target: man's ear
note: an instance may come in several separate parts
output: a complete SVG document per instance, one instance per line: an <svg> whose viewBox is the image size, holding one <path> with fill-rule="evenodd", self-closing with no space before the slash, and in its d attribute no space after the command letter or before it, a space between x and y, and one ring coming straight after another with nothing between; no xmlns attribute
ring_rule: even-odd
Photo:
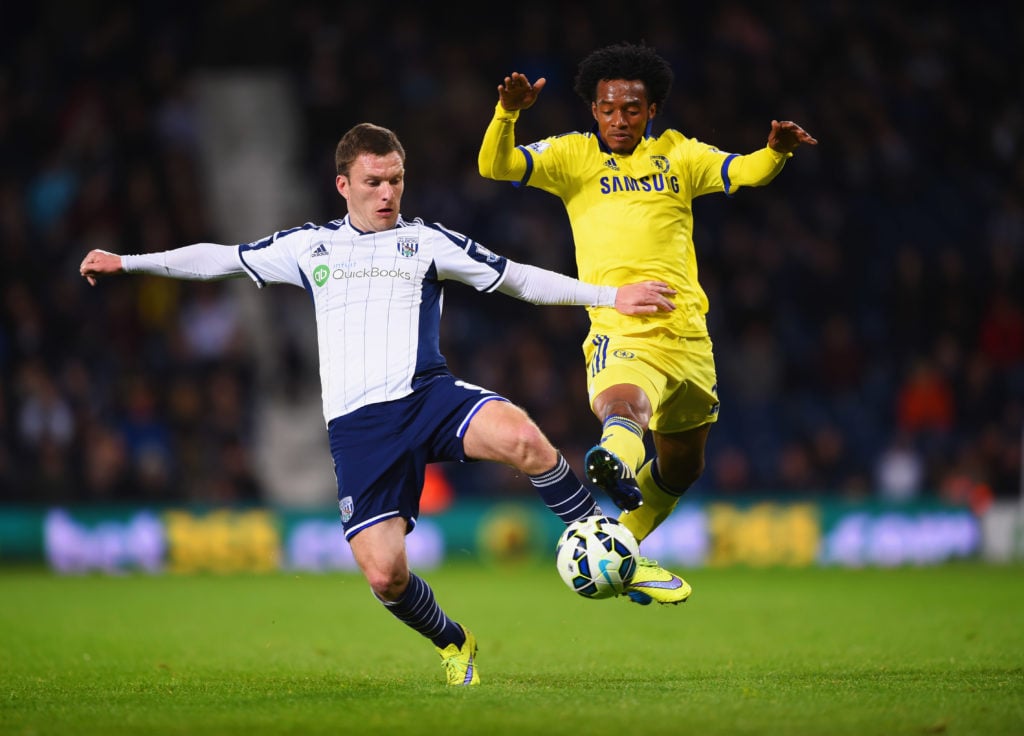
<svg viewBox="0 0 1024 736"><path fill-rule="evenodd" d="M347 195L348 181L347 177L339 174L336 178L336 188L338 192L343 198L347 199Z"/></svg>

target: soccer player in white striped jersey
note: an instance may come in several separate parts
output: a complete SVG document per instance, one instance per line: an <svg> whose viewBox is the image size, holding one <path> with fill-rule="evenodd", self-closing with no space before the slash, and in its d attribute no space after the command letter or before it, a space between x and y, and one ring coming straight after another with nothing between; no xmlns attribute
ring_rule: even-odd
<svg viewBox="0 0 1024 736"><path fill-rule="evenodd" d="M344 134L336 148L336 189L347 202L347 216L323 225L308 224L235 246L201 243L158 253L122 256L99 249L88 252L79 271L95 286L97 277L124 272L193 280L213 280L248 276L256 285L289 284L306 289L315 309L324 415L337 478L339 506L345 536L375 596L397 618L432 641L441 656L449 686L479 684L476 637L442 610L428 584L408 568L405 539L416 523L427 462L488 460L510 465L528 475L547 506L567 524L602 510L559 452L523 410L492 391L464 382L450 373L438 346L444 281L459 281L483 292L499 292L537 304L584 305L633 315L673 310L672 291L664 282L644 281L616 287L596 285L506 259L460 233L399 214L404 187L405 152L398 138L388 129L363 122Z"/></svg>
<svg viewBox="0 0 1024 736"><path fill-rule="evenodd" d="M573 232L579 277L587 282L625 284L641 273L663 280L678 291L678 310L635 316L590 309L591 329L583 344L591 409L602 423L602 438L585 456L587 478L607 492L623 511L620 519L641 541L668 517L682 495L703 472L706 439L719 407L716 373L706 319L708 300L698 281L693 234L692 199L702 195L770 183L800 144L817 142L793 121L772 121L766 147L746 155L730 154L671 129L654 136L651 123L670 91L673 75L670 65L649 46L624 43L597 49L580 63L573 89L587 103L596 124L590 132L552 136L528 145L516 145L514 127L521 110L531 107L546 83L542 77L534 82L514 72L498 86L499 100L479 150L478 165L481 176L540 188L561 198ZM626 592L635 603L680 603L688 598L692 590L684 580L646 559ZM650 428L657 457L648 461L643 437Z"/></svg>

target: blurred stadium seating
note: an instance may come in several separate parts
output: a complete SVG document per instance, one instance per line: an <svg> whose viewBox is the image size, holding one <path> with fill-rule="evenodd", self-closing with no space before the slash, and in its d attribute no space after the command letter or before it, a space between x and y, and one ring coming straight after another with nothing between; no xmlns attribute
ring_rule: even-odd
<svg viewBox="0 0 1024 736"><path fill-rule="evenodd" d="M525 4L499 29L479 15L440 15L427 4L169 2L71 3L4 3L0 19L0 503L312 503L333 497L315 366L308 355L313 323L300 292L259 294L247 283L204 285L144 279L109 280L91 289L76 271L88 248L148 252L199 241L234 242L343 212L333 186L333 145L349 126L367 119L396 129L410 156L404 214L442 222L515 259L574 273L567 221L552 197L482 180L475 171L477 147L504 75L514 70L549 79L548 88L518 126L523 139L589 126L587 110L570 90L576 62L591 49L616 40L646 40L671 58L678 77L660 123L729 150L746 151L763 145L772 118L795 119L821 141L816 150L801 150L771 187L696 202L698 258L719 365L722 413L709 442L708 471L693 492L697 497L808 495L824 498L952 499L979 504L1020 494L1024 375L1024 11L1006 2L978 7L942 1L911 11L882 2L708 3L679 11L668 1L627 16L593 3ZM582 310L533 307L449 288L443 349L455 371L524 405L577 467L599 428L586 407L580 346L587 324ZM212 79L282 80L272 104L287 105L294 137L262 137L263 161L286 155L256 190L235 185L226 207L205 132L221 120L203 83ZM451 480L461 496L530 496L530 484L499 467L452 468ZM280 117L279 110L256 107L236 123L239 147ZM289 462L325 469L300 493L272 470ZM280 194L279 221L265 227L249 205L268 190ZM304 416L313 431L278 455L279 441Z"/></svg>

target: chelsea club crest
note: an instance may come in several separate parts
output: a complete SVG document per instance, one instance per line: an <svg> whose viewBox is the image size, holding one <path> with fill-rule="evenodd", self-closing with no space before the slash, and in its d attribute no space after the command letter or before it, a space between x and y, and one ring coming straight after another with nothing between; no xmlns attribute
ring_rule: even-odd
<svg viewBox="0 0 1024 736"><path fill-rule="evenodd" d="M651 155L651 161L657 170L663 173L668 173L670 166L669 159L663 155Z"/></svg>

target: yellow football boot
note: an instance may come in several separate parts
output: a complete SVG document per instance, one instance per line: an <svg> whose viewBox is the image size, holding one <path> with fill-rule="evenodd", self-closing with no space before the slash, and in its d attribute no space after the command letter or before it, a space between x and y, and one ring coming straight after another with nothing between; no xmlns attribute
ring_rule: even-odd
<svg viewBox="0 0 1024 736"><path fill-rule="evenodd" d="M442 659L442 665L446 672L447 685L452 686L478 685L480 680L475 661L478 648L476 640L472 633L463 627L466 639L461 648L457 647L453 642L443 649L435 646Z"/></svg>
<svg viewBox="0 0 1024 736"><path fill-rule="evenodd" d="M634 575L624 590L624 594L632 601L641 605L648 605L652 602L663 604L676 604L685 602L693 592L691 586L683 579L660 566L656 561L643 557L639 557Z"/></svg>

